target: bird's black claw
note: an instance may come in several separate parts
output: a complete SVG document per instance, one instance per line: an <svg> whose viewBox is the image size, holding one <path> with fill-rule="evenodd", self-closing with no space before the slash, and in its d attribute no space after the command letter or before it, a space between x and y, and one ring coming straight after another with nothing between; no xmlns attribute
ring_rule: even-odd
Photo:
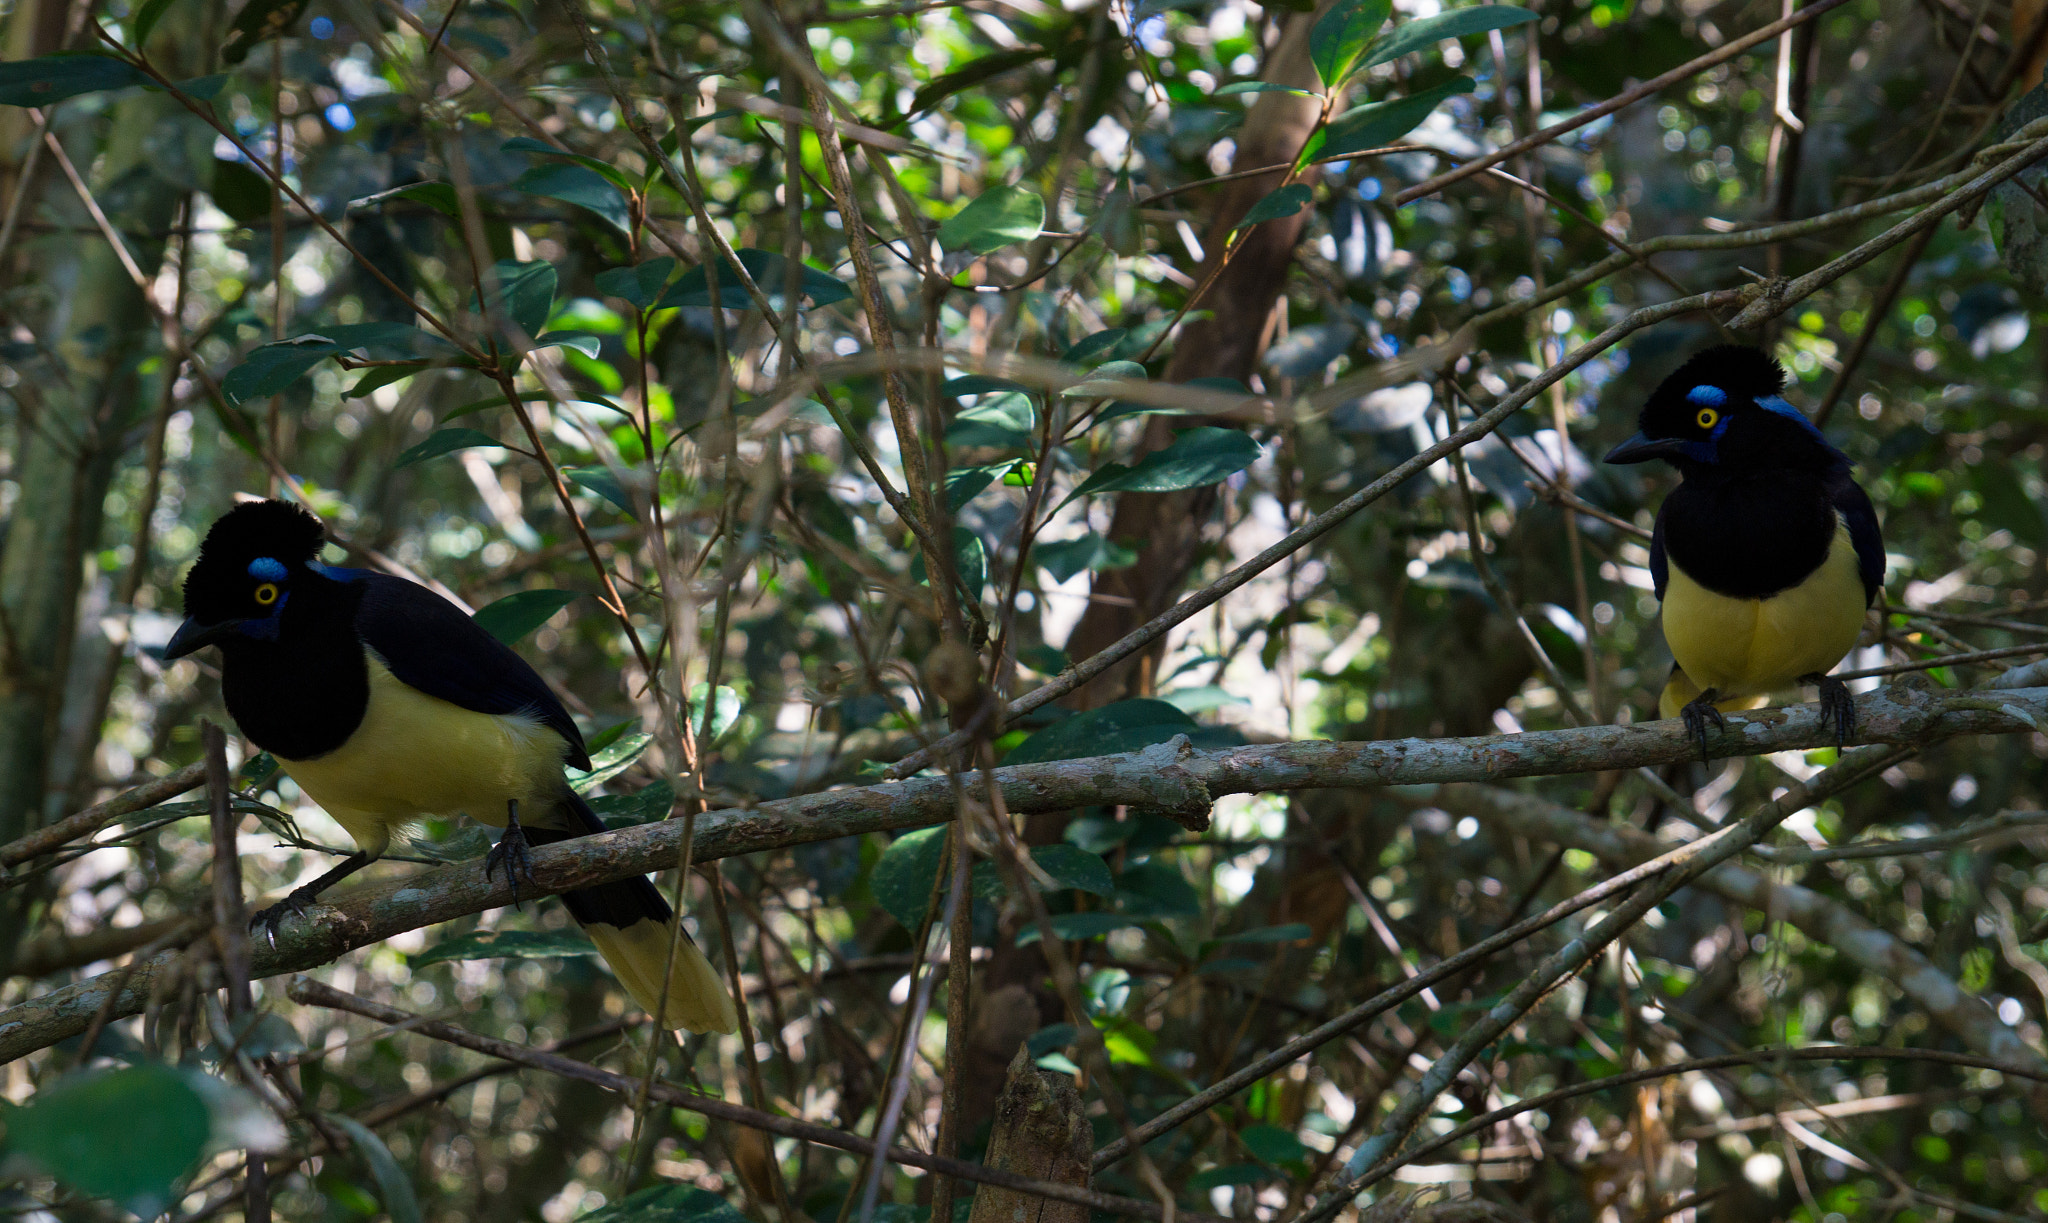
<svg viewBox="0 0 2048 1223"><path fill-rule="evenodd" d="M1726 730L1725 718L1715 703L1719 696L1715 689L1707 689L1681 708L1681 716L1703 759L1709 756L1708 728L1710 724L1717 730Z"/></svg>
<svg viewBox="0 0 2048 1223"><path fill-rule="evenodd" d="M303 916L306 911L306 898L295 891L282 900L251 915L248 929L262 934L270 948L274 950L277 945L277 929L287 916Z"/></svg>
<svg viewBox="0 0 2048 1223"><path fill-rule="evenodd" d="M504 866L512 891L515 908L520 904L519 885L522 875L529 884L535 881L529 852L530 844L517 818L517 803L509 804L508 823L497 844L486 856L486 881L490 881L499 865Z"/></svg>
<svg viewBox="0 0 2048 1223"><path fill-rule="evenodd" d="M1829 676L1815 674L1803 677L1803 681L1812 683L1818 688L1823 726L1832 726L1838 748L1842 747L1855 731L1856 713L1854 698L1843 681Z"/></svg>

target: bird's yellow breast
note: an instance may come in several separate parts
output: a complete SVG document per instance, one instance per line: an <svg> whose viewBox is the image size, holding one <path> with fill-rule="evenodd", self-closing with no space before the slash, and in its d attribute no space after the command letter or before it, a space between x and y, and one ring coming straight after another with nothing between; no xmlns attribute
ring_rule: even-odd
<svg viewBox="0 0 2048 1223"><path fill-rule="evenodd" d="M1848 526L1840 521L1824 561L1799 584L1764 599L1735 598L1707 590L1672 562L1662 605L1662 627L1676 662L1698 689L1715 688L1725 699L1751 698L1790 686L1803 675L1830 671L1854 645L1864 624L1868 602Z"/></svg>
<svg viewBox="0 0 2048 1223"><path fill-rule="evenodd" d="M374 654L369 655L369 700L362 722L342 746L315 759L279 761L302 789L344 826L367 853L381 854L393 830L423 816L463 813L492 826L504 826L508 800L520 800L524 819L563 791L562 767L567 745L560 735L532 716L481 714L421 692L398 680Z"/></svg>

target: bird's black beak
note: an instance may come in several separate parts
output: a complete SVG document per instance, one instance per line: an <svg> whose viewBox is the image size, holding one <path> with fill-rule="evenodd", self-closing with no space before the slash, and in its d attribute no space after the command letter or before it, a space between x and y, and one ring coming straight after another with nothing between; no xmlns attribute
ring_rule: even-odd
<svg viewBox="0 0 2048 1223"><path fill-rule="evenodd" d="M1680 439L1652 439L1639 432L1608 452L1603 461L1608 463L1623 464L1637 463L1657 459L1668 459L1682 455Z"/></svg>
<svg viewBox="0 0 2048 1223"><path fill-rule="evenodd" d="M192 617L187 617L163 649L162 656L165 661L175 660L217 643L238 630L245 621L238 617L211 624L203 624Z"/></svg>

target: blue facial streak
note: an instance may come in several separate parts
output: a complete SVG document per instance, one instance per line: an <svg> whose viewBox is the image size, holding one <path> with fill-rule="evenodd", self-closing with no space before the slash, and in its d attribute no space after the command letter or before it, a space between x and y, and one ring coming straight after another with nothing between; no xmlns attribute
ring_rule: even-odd
<svg viewBox="0 0 2048 1223"><path fill-rule="evenodd" d="M1694 386L1686 395L1687 401L1699 406L1719 408L1725 404L1728 398L1727 392L1720 388L1709 384Z"/></svg>
<svg viewBox="0 0 2048 1223"><path fill-rule="evenodd" d="M1679 447L1686 457L1704 463L1718 463L1718 442L1728 429L1733 417L1725 414L1710 432L1707 441L1683 441ZM1703 391L1711 391L1725 402L1725 395L1716 388L1703 386L1695 388L1687 397L1699 403L1697 396Z"/></svg>
<svg viewBox="0 0 2048 1223"><path fill-rule="evenodd" d="M259 557L249 562L247 570L250 576L270 582L283 582L288 576L288 569L284 564L270 557Z"/></svg>
<svg viewBox="0 0 2048 1223"><path fill-rule="evenodd" d="M265 617L244 619L237 628L240 635L261 641L274 642L278 639L281 626L281 615L290 597L290 592L281 592Z"/></svg>

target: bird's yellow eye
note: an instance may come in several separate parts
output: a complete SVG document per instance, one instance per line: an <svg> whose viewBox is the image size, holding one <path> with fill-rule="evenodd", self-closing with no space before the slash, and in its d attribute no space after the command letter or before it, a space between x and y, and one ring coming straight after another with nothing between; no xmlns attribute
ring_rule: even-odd
<svg viewBox="0 0 2048 1223"><path fill-rule="evenodd" d="M257 586L252 595L259 605L267 607L275 603L279 597L279 588L273 583L266 582Z"/></svg>
<svg viewBox="0 0 2048 1223"><path fill-rule="evenodd" d="M1695 420L1699 428L1703 430L1711 430L1718 422L1721 414L1713 408L1702 408L1697 414Z"/></svg>

